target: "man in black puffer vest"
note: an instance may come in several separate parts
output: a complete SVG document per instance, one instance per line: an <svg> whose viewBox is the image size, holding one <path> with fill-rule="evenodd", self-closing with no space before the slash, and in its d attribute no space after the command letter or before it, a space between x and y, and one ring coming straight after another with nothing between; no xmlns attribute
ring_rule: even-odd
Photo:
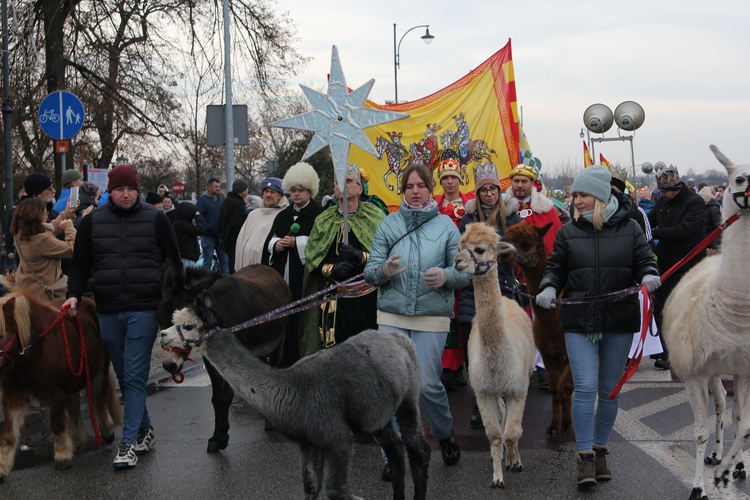
<svg viewBox="0 0 750 500"><path fill-rule="evenodd" d="M119 165L109 172L108 189L110 196L106 204L82 219L79 225L70 270L66 305L70 306L69 315L75 316L77 305L88 285L95 296L102 338L113 365L124 400L124 418L123 437L113 464L117 470L132 468L137 464L137 455L148 452L156 441L146 406L146 390L151 354L158 330L155 312L160 301L164 276L163 263L169 258L181 272L182 266L176 236L165 214L158 209L141 201L139 195L140 188L137 171L130 165Z"/></svg>

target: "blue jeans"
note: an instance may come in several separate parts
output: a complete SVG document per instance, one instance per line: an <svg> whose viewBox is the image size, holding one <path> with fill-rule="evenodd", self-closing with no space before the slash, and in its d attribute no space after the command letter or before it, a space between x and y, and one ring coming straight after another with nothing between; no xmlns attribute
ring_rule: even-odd
<svg viewBox="0 0 750 500"><path fill-rule="evenodd" d="M219 248L217 237L209 236L203 235L205 236L201 236L201 243L203 259L203 266L209 269L211 269L213 265L213 256L215 251L218 258L219 264L219 272L222 274L229 274L229 268L228 257L225 251Z"/></svg>
<svg viewBox="0 0 750 500"><path fill-rule="evenodd" d="M136 444L138 429L148 428L151 424L146 406L147 384L150 368L150 360L158 329L154 311L134 311L108 314L99 314L101 336L114 368L124 400L124 421L122 443Z"/></svg>
<svg viewBox="0 0 750 500"><path fill-rule="evenodd" d="M427 418L432 435L439 440L449 439L453 429L453 421L445 388L440 379L442 372L442 363L441 358L448 332L428 332L403 329L379 324L378 331L397 331L406 335L414 342L420 371L420 401L421 407Z"/></svg>
<svg viewBox="0 0 750 500"><path fill-rule="evenodd" d="M572 405L572 421L579 451L591 451L593 445L606 446L609 441L619 407L619 398L610 399L609 394L623 375L633 338L633 334L605 333L600 340L594 343L589 341L584 333L565 332L566 346L574 383L574 391ZM597 393L599 399L595 409Z"/></svg>

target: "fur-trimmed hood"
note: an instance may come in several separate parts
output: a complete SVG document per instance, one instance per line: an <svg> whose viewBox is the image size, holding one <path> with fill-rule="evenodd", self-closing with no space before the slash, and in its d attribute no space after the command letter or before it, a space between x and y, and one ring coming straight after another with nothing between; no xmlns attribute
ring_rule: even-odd
<svg viewBox="0 0 750 500"><path fill-rule="evenodd" d="M546 213L553 209L554 205L550 199L534 188L531 191L531 208L534 212L541 213ZM519 200L514 196L512 187L509 187L504 194L506 213L512 213L518 211L520 204Z"/></svg>

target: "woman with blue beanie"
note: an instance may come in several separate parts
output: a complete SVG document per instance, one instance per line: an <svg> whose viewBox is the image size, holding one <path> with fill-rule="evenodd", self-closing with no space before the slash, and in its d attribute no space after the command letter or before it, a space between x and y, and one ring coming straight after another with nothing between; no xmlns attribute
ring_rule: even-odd
<svg viewBox="0 0 750 500"><path fill-rule="evenodd" d="M552 253L548 262L536 301L542 308L555 308L553 302L561 291L564 298L575 299L577 303L561 305L560 319L574 381L572 412L573 427L578 447L577 485L582 488L613 478L606 461L607 447L618 411L618 398L610 399L609 395L623 374L633 338L633 332L640 329L639 299L636 294L611 300L593 300L597 297L644 283L650 293L660 285L657 266L642 230L611 192L609 170L599 165L594 165L578 173L571 188L573 199L571 210L572 221L566 224L557 232Z"/></svg>

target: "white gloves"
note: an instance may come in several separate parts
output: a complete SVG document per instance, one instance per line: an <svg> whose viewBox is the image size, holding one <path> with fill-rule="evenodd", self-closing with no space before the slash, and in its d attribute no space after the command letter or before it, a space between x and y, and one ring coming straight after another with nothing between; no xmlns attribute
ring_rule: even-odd
<svg viewBox="0 0 750 500"><path fill-rule="evenodd" d="M657 289L661 284L661 280L659 276L653 275L645 275L642 280L641 284L646 286L647 291L650 293Z"/></svg>
<svg viewBox="0 0 750 500"><path fill-rule="evenodd" d="M396 254L391 256L387 259L383 265L383 272L386 278L390 279L397 275L407 271L407 268L400 265L400 254Z"/></svg>
<svg viewBox="0 0 750 500"><path fill-rule="evenodd" d="M552 303L557 298L555 289L552 287L547 287L539 293L536 297L536 304L545 309L553 309L557 306Z"/></svg>
<svg viewBox="0 0 750 500"><path fill-rule="evenodd" d="M444 269L436 267L433 267L424 272L424 279L425 285L429 288L439 288L445 283L446 279L446 274Z"/></svg>

